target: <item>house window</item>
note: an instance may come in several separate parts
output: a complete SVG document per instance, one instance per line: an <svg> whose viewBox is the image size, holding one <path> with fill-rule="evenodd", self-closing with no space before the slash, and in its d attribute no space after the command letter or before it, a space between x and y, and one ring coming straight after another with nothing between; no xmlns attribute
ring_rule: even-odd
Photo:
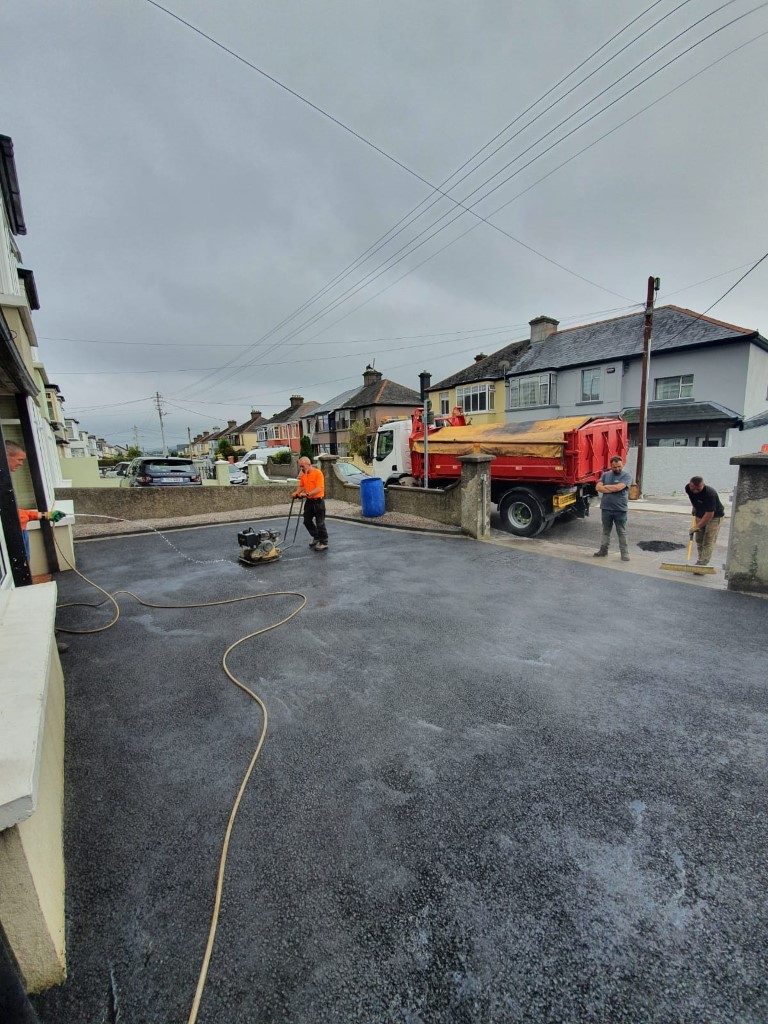
<svg viewBox="0 0 768 1024"><path fill-rule="evenodd" d="M655 379L654 397L655 401L661 401L692 398L694 374L688 374Z"/></svg>
<svg viewBox="0 0 768 1024"><path fill-rule="evenodd" d="M439 395L440 415L450 415L450 397L449 392L440 392Z"/></svg>
<svg viewBox="0 0 768 1024"><path fill-rule="evenodd" d="M588 402L600 401L601 397L602 371L602 367L592 367L581 371L581 402Z"/></svg>
<svg viewBox="0 0 768 1024"><path fill-rule="evenodd" d="M661 447L669 447L688 446L688 439L683 437L675 437L673 438L668 438L650 439L648 443L650 447L658 446Z"/></svg>
<svg viewBox="0 0 768 1024"><path fill-rule="evenodd" d="M513 409L555 405L557 403L556 374L548 373L529 377L510 379L508 383L508 409Z"/></svg>
<svg viewBox="0 0 768 1024"><path fill-rule="evenodd" d="M494 399L495 385L483 383L458 387L456 391L457 397L457 404L465 413L490 411L494 409Z"/></svg>

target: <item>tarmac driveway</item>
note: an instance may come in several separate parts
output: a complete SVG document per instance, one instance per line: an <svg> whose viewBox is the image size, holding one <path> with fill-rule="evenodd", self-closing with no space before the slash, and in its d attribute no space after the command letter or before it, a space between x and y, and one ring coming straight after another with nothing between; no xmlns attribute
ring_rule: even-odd
<svg viewBox="0 0 768 1024"><path fill-rule="evenodd" d="M302 590L310 601L295 621L235 651L231 666L263 696L270 710L270 731L233 835L220 925L200 1022L502 1023L523 1021L681 1024L763 1022L768 1018L765 793L768 738L765 601L449 537L428 537L331 521L331 548L326 555L310 553L302 539L280 562L262 570L181 560L159 537L131 537L78 545L79 566L107 588L126 586L154 601L208 600L267 589ZM221 652L234 638L286 615L297 599L286 597L201 611L149 611L124 598L120 623L105 634L74 639L65 659L68 701L66 815L69 981L35 1001L43 1024L186 1021L207 932L218 853L229 809L258 732L258 712L218 668ZM172 533L172 542L193 558L234 558L236 526ZM67 622L90 624L106 612L70 608ZM87 594L72 575L60 578L63 600Z"/></svg>

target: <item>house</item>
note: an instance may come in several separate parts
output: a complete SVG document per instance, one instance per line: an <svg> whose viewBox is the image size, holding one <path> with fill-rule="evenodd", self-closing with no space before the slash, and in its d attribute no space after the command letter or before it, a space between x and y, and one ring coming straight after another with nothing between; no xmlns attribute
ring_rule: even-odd
<svg viewBox="0 0 768 1024"><path fill-rule="evenodd" d="M63 854L63 818L64 682L54 629L57 589L49 574L59 571L58 551L64 551L71 565L74 561L70 526L31 522L25 536L20 524L19 509L51 510L55 501L55 487L62 482L55 436L47 415L45 370L36 358L37 340L31 314L40 306L32 272L22 266L17 237L26 233L12 139L0 134L0 709L0 827L3 851L0 860L0 922L3 1019L35 1016L23 991L38 991L64 981L66 974L65 874ZM24 446L25 461L12 449L8 458L7 441ZM20 92L8 93L12 106L17 106Z"/></svg>
<svg viewBox="0 0 768 1024"><path fill-rule="evenodd" d="M505 407L503 398L505 375L528 346L528 341L517 341L508 344L491 355L477 354L472 364L430 387L429 394L433 412L448 415L457 406L475 423L505 422Z"/></svg>
<svg viewBox="0 0 768 1024"><path fill-rule="evenodd" d="M647 437L649 446L720 446L728 443L730 431L739 427L742 421L768 411L768 341L756 330L731 324L670 304L658 308L654 314L649 376ZM508 422L555 417L586 415L609 416L622 415L630 424L630 444L637 444L641 383L644 312L558 331L558 321L545 315L531 320L531 336L506 374L505 410Z"/></svg>
<svg viewBox="0 0 768 1024"><path fill-rule="evenodd" d="M336 422L336 412L345 406L345 403L359 393L360 388L356 386L338 395L314 409L305 432L311 439L313 454L338 454L338 440Z"/></svg>
<svg viewBox="0 0 768 1024"><path fill-rule="evenodd" d="M417 392L403 385L383 377L381 372L368 365L363 374L363 387L336 410L336 422L337 452L340 456L349 454L350 429L354 423L364 423L369 440L375 434L380 424L386 420L409 414L420 402L420 397Z"/></svg>
<svg viewBox="0 0 768 1024"><path fill-rule="evenodd" d="M303 396L295 394L290 397L290 406L274 415L256 430L257 440L257 446L275 447L288 446L295 452L300 451L300 440L302 432L302 423L319 404L315 401L305 402Z"/></svg>
<svg viewBox="0 0 768 1024"><path fill-rule="evenodd" d="M237 426L235 433L236 440L232 442L235 447L243 449L247 451L257 446L257 431L259 427L266 424L267 420L262 414L260 410L252 409L249 419L243 423Z"/></svg>

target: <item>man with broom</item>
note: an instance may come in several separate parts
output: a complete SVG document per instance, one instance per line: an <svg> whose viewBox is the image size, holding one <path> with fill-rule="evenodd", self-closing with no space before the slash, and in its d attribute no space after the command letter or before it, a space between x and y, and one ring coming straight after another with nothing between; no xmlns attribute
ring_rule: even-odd
<svg viewBox="0 0 768 1024"><path fill-rule="evenodd" d="M695 520L692 533L697 545L698 557L697 566L708 566L713 552L724 514L724 508L717 492L713 487L705 484L702 476L693 476L684 488L693 507L693 513Z"/></svg>

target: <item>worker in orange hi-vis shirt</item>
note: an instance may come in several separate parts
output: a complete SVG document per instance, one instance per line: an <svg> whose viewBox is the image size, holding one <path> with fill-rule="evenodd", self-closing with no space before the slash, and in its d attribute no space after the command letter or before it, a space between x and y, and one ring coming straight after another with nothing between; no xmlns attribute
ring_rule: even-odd
<svg viewBox="0 0 768 1024"><path fill-rule="evenodd" d="M325 551L328 547L328 535L325 523L326 512L324 497L324 478L321 469L313 468L309 458L303 456L299 461L299 474L297 490L292 497L305 499L304 512L304 525L313 538L309 546L316 551Z"/></svg>
<svg viewBox="0 0 768 1024"><path fill-rule="evenodd" d="M27 527L29 522L44 519L55 522L64 517L64 513L58 511L42 512L32 509L26 509L18 508L18 512L27 562L30 558L30 545ZM17 443L8 441L5 445L8 464L10 471L14 472L23 465L27 457L25 449Z"/></svg>

